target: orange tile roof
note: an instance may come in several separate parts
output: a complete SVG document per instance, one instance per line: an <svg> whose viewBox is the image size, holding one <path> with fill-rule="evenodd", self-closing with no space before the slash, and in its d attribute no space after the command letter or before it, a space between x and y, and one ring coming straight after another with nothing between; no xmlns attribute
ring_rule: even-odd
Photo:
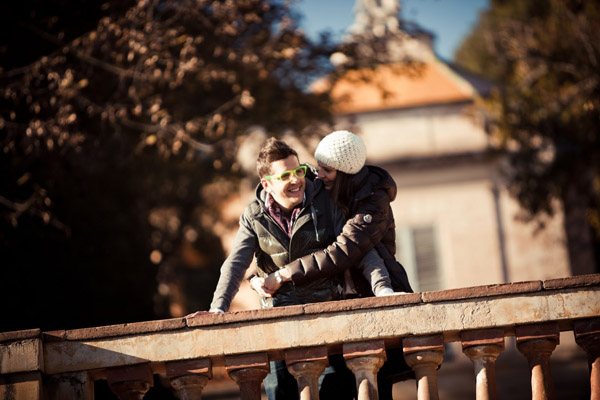
<svg viewBox="0 0 600 400"><path fill-rule="evenodd" d="M334 101L334 109L337 114L344 114L402 108L471 100L474 98L475 92L472 86L442 63L436 60L424 62L417 70L416 76L412 76L405 73L398 73L394 66L386 65L381 65L373 71L351 72L337 82L332 90L332 97ZM357 79L362 73L374 77L371 81L367 82ZM314 88L324 89L325 82L319 82Z"/></svg>

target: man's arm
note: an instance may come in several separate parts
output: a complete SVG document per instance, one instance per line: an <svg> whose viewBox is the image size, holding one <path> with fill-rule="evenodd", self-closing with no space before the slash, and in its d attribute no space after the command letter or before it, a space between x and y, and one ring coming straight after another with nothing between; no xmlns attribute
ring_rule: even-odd
<svg viewBox="0 0 600 400"><path fill-rule="evenodd" d="M282 282L289 281L299 284L325 276L332 276L352 266L357 266L364 256L382 239L392 220L391 209L389 205L390 199L385 191L377 191L370 197L368 202L359 208L356 215L352 218L347 220L335 241L324 249L292 261L278 272L280 279L274 276L269 276L265 282L265 286L269 288L274 281L278 280Z"/></svg>
<svg viewBox="0 0 600 400"><path fill-rule="evenodd" d="M240 217L239 227L232 247L231 252L221 267L219 280L210 306L210 311L215 312L223 312L228 310L231 304L232 299L238 291L245 273L252 261L258 245L257 239L254 233L244 215Z"/></svg>

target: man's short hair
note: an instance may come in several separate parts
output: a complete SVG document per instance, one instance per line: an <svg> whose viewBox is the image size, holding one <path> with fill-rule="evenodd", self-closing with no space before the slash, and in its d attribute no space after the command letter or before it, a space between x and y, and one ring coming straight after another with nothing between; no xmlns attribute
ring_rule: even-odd
<svg viewBox="0 0 600 400"><path fill-rule="evenodd" d="M257 159L257 171L260 178L271 173L271 164L272 162L285 159L292 155L296 156L298 158L297 152L281 140L271 137L265 141L265 142L262 146Z"/></svg>

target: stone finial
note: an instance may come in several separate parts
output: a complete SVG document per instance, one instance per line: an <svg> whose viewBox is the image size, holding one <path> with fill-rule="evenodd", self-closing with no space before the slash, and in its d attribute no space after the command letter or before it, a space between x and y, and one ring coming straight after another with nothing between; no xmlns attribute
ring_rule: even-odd
<svg viewBox="0 0 600 400"><path fill-rule="evenodd" d="M407 363L415 372L417 383L417 396L418 400L439 400L437 378L437 370L443 361L444 347L443 335L432 335L426 336L410 337L403 339L403 349Z"/></svg>

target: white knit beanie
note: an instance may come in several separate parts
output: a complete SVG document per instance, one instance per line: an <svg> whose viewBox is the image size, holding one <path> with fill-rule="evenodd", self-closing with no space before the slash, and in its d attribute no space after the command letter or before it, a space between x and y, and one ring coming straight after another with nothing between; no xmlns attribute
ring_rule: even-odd
<svg viewBox="0 0 600 400"><path fill-rule="evenodd" d="M360 137L349 131L342 130L332 132L323 138L319 143L315 151L315 157L317 161L330 168L350 174L355 174L359 172L365 164L366 158L366 147L363 141Z"/></svg>

